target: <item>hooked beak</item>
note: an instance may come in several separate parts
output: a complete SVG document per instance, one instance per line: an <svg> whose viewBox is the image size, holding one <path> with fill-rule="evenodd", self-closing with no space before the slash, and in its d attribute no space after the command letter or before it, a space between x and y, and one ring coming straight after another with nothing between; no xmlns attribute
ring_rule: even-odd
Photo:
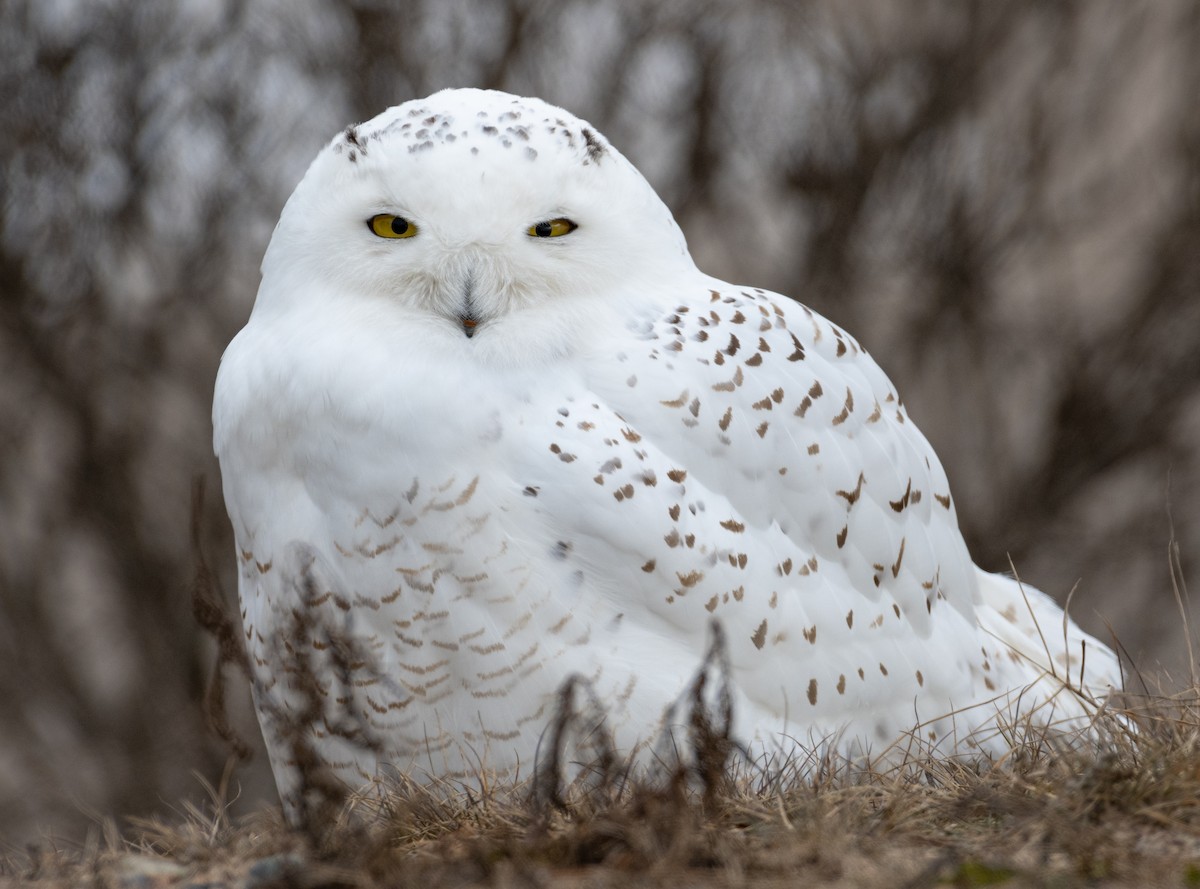
<svg viewBox="0 0 1200 889"><path fill-rule="evenodd" d="M472 299L475 282L475 276L474 269L470 269L465 282L461 309L458 316L464 334L469 338L473 337L479 321L473 312Z"/></svg>

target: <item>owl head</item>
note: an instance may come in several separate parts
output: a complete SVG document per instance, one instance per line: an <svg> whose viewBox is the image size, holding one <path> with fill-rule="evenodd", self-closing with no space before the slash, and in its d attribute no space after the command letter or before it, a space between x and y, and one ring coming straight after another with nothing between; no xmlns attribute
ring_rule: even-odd
<svg viewBox="0 0 1200 889"><path fill-rule="evenodd" d="M549 335L557 324L577 324L590 308L621 299L696 270L672 215L638 171L588 123L542 100L477 89L454 89L399 105L336 136L314 161L284 209L263 263L263 284L255 310L293 309L304 300L315 310L401 318L436 335L484 341L534 330Z"/></svg>

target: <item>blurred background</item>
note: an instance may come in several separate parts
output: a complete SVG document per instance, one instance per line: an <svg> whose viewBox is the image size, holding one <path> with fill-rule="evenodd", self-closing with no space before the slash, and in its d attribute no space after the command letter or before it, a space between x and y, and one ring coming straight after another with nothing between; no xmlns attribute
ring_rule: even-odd
<svg viewBox="0 0 1200 889"><path fill-rule="evenodd" d="M1193 0L688 0L230 0L0 0L0 851L49 830L78 839L96 816L164 813L219 779L230 749L207 728L201 703L216 649L192 619L191 481L208 478L200 535L234 613L234 557L210 442L209 404L219 356L252 307L260 259L282 204L317 151L342 126L443 87L476 85L541 96L590 120L639 166L675 212L703 269L727 280L770 288L800 299L850 330L887 370L948 468L968 542L981 566L1018 572L1062 601L1076 584L1072 615L1106 640L1110 623L1141 670L1187 682L1187 634L1175 594L1178 578L1197 580L1200 540L1200 8ZM262 752L234 773L242 809L274 799ZM232 673L228 704L244 736L258 746L245 685Z"/></svg>

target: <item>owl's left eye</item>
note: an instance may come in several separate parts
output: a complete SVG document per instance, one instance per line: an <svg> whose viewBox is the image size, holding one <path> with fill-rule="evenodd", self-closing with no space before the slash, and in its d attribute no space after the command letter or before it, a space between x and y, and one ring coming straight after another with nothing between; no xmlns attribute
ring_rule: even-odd
<svg viewBox="0 0 1200 889"><path fill-rule="evenodd" d="M545 238L559 237L568 234L578 228L577 224L567 218L556 218L556 219L540 222L527 229L527 234L532 237Z"/></svg>
<svg viewBox="0 0 1200 889"><path fill-rule="evenodd" d="M404 218L389 214L381 214L371 217L368 221L368 226L374 234L382 238L401 239L410 238L417 234L418 230L417 226Z"/></svg>

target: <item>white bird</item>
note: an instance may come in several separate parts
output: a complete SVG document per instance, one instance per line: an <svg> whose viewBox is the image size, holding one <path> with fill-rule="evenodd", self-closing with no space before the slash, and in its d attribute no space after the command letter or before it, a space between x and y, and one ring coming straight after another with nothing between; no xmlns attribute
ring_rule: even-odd
<svg viewBox="0 0 1200 889"><path fill-rule="evenodd" d="M1120 666L1110 649L1080 631L1046 595L975 567L960 534L947 475L884 374L850 334L786 296L716 280L697 269L671 213L636 169L589 124L538 99L463 88L408 102L341 133L319 154L286 204L265 256L253 315L223 356L214 402L215 445L237 545L244 630L254 667L256 704L284 801L296 792L293 750L282 727L316 692L320 714L311 724L316 752L349 784L368 782L384 767L455 780L527 774L565 678L585 676L605 710L607 727L622 752L643 748L671 729L665 710L684 694L701 661L711 620L724 627L734 705L733 735L752 753L789 755L821 740L854 755L883 750L905 735L948 752L1004 748L1003 719L1085 720L1089 698L1120 684ZM304 692L304 663L317 681Z"/></svg>

